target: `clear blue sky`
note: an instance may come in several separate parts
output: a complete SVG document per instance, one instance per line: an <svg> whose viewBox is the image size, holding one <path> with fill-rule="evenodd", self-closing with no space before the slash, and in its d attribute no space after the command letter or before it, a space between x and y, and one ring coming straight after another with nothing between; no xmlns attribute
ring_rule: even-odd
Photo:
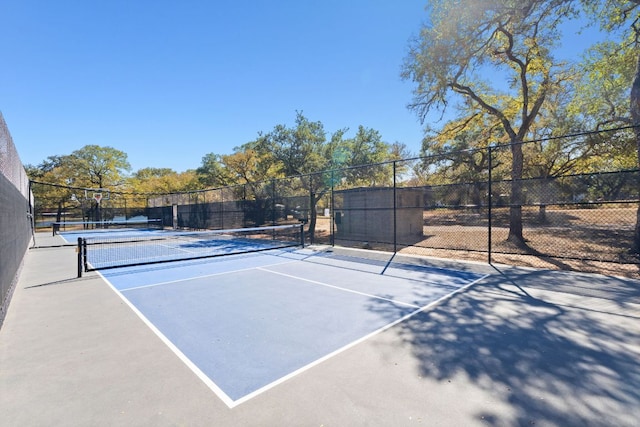
<svg viewBox="0 0 640 427"><path fill-rule="evenodd" d="M222 0L120 0L98 1L76 0L1 0L0 7L1 26L0 107L24 164L38 164L48 156L67 154L88 144L114 147L126 153L134 171L144 167L169 167L179 172L199 166L205 153L230 154L234 147L255 139L259 131L268 132L277 124L293 125L297 109L313 121L322 121L328 134L347 126L352 136L360 125L378 130L386 142L404 142L414 153L419 150L422 133L417 117L405 108L411 97L411 85L398 77L411 35L417 34L425 17L425 0L276 0L272 1Z"/></svg>
<svg viewBox="0 0 640 427"><path fill-rule="evenodd" d="M412 152L419 153L423 129L416 116L405 107L411 100L412 83L402 81L399 76L411 37L416 35L426 18L426 0L215 0L106 0L1 0L0 5L0 107L24 164L38 164L49 156L68 154L90 143L124 150L134 171L146 167L167 167L180 172L198 167L206 153L226 154L279 124L292 125L297 111L301 111L312 121L322 121L328 134L348 126L351 137L360 125L378 130L385 141L405 143Z"/></svg>

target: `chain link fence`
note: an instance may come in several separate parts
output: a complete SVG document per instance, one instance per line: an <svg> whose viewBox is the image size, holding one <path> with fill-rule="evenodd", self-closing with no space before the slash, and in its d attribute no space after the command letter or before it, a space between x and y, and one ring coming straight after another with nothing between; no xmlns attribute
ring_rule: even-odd
<svg viewBox="0 0 640 427"><path fill-rule="evenodd" d="M0 325L2 324L27 249L32 236L32 199L29 188L29 181L23 167L4 118L0 112Z"/></svg>
<svg viewBox="0 0 640 427"><path fill-rule="evenodd" d="M620 150L627 155L611 155L611 145L623 139L620 135L630 129L617 129L522 143L518 148L523 152L520 175L514 175L514 145L491 146L480 149L443 152L429 156L330 170L307 175L183 193L141 195L112 192L98 204L89 191L32 182L38 196L35 205L36 227L48 227L52 221L128 220L138 217L161 220L164 227L180 229L228 229L302 222L305 226L308 243L346 246L418 255L587 271L604 271L595 264L605 263L629 267L638 275L640 260L634 250L634 234L640 202L640 176L634 150ZM617 266L605 271L617 273Z"/></svg>
<svg viewBox="0 0 640 427"><path fill-rule="evenodd" d="M30 181L32 192L36 195L33 206L34 228L38 231L51 228L53 223L59 224L62 231L76 227L81 223L120 222L140 220L144 221L149 217L148 196L144 194L138 194L107 190L65 186L56 184L34 181Z"/></svg>
<svg viewBox="0 0 640 427"><path fill-rule="evenodd" d="M621 168L615 160L606 166L591 167L593 156L600 156L598 146L611 143L623 129L522 143L524 155L522 176L513 180L513 145L507 145L443 153L431 156L339 169L308 175L188 193L155 196L149 199L150 217L164 217L165 226L196 229L207 228L215 229L305 222L309 243L330 244L412 254L546 267L589 270L593 263L615 263L619 265L640 265L640 258L632 251L637 212L640 207L640 171L636 168ZM522 241L516 243L510 238L515 212L521 224Z"/></svg>

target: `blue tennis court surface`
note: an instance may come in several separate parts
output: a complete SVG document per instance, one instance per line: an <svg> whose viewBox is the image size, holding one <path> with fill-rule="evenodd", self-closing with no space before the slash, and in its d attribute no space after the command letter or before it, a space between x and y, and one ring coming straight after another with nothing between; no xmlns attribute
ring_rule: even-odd
<svg viewBox="0 0 640 427"><path fill-rule="evenodd" d="M290 247L301 246L304 238L302 224L285 225L219 230L186 231L182 230L124 230L116 231L90 230L63 235L63 238L75 238L78 243L80 262L84 271L184 260L190 260L217 257L224 255L254 252Z"/></svg>
<svg viewBox="0 0 640 427"><path fill-rule="evenodd" d="M112 238L125 238L143 236L153 236L155 235L160 236L166 233L164 230L156 229L147 229L125 228L120 229L95 229L85 230L61 231L58 233L67 243L76 243L79 237L98 236L103 235Z"/></svg>
<svg viewBox="0 0 640 427"><path fill-rule="evenodd" d="M215 259L123 268L105 271L101 273L112 286L150 326L217 394L230 407L243 402L267 389L425 308L429 305L485 277L474 273L342 256L332 252L298 248L229 256Z"/></svg>

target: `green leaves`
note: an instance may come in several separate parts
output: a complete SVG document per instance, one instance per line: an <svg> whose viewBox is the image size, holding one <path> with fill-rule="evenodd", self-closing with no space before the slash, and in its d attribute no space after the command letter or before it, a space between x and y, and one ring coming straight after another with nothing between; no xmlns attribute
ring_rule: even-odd
<svg viewBox="0 0 640 427"><path fill-rule="evenodd" d="M461 0L454 2L441 0L429 2L432 8L431 25L422 29L421 37L413 43L402 73L403 78L413 80L416 84L413 101L410 106L424 122L431 111L444 112L449 105L470 101L477 111L484 111L500 118L506 130L512 130L514 135L519 133L519 127L527 124L536 113L535 108L541 103L551 87L561 85L567 74L560 63L554 62L549 54L559 39L558 25L560 16L570 17L575 14L571 1L552 1L530 0L525 1ZM510 119L501 106L493 101L498 98L510 97L518 106L518 114ZM490 80L479 76L490 76Z"/></svg>
<svg viewBox="0 0 640 427"><path fill-rule="evenodd" d="M124 182L125 174L131 169L127 159L127 154L111 147L104 147L96 145L88 145L73 152L68 158L73 171L75 172L75 176L82 180L88 179L88 187L103 188L111 188L121 186Z"/></svg>
<svg viewBox="0 0 640 427"><path fill-rule="evenodd" d="M130 168L127 158L127 154L111 147L104 147L96 145L88 145L67 155L61 155L50 156L37 167L30 167L30 178L51 183L76 187L95 188L113 188L121 186L125 183L126 175Z"/></svg>

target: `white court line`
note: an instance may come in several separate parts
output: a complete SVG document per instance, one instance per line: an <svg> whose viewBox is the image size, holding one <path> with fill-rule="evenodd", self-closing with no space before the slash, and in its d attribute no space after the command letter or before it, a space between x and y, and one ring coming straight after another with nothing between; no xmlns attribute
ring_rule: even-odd
<svg viewBox="0 0 640 427"><path fill-rule="evenodd" d="M358 291L329 284L317 281L296 276L267 269L263 267L258 267L255 269L282 276L292 278L296 280L303 281L327 287L343 291L381 300L387 301L395 304L402 305L414 308L419 308L419 306L417 305L395 300L386 298L379 296Z"/></svg>
<svg viewBox="0 0 640 427"><path fill-rule="evenodd" d="M261 394L345 351L398 324L449 299L491 275L487 274L422 307L395 301L346 289L323 283L272 271L262 267L253 267L237 271L256 269L297 279L367 296L381 299L416 308L406 315L318 359L236 400L232 399L203 372L151 322L124 295L123 291L119 291L111 282L98 271L98 273L105 281L118 295L168 347L172 351L177 355L180 360L218 396L227 407L233 408ZM213 276L227 273L219 273L201 277ZM193 279L194 278L168 282L170 283ZM295 260L283 263L295 262Z"/></svg>
<svg viewBox="0 0 640 427"><path fill-rule="evenodd" d="M157 244L157 246L164 247L169 249L174 250L185 252L189 254L194 254L198 253L198 252L185 249L181 247L175 245L163 244Z"/></svg>
<svg viewBox="0 0 640 427"><path fill-rule="evenodd" d="M267 391L300 374L343 352L400 323L407 320L417 314L427 310L449 299L458 293L470 287L491 275L487 274L480 278L471 282L448 294L424 306L419 308L396 320L360 338L304 366L253 392L248 394L237 400L233 401L231 408L239 405L262 393Z"/></svg>
<svg viewBox="0 0 640 427"><path fill-rule="evenodd" d="M213 273L202 275L162 282L160 282L144 285L121 289L120 292L124 292L138 289L147 288L166 285L200 279L205 278L218 276L256 269L261 267L246 267L248 268L243 268L231 270L223 272ZM296 260L292 260L271 264L269 265L282 265L298 261ZM136 272L131 272L132 274L136 274Z"/></svg>
<svg viewBox="0 0 640 427"><path fill-rule="evenodd" d="M406 276L399 274L390 274L389 271L404 271L403 267L394 267L392 264L412 266L411 264L395 263L391 263L380 271L373 270L355 269L351 267L322 261L329 260L333 260L344 263L351 264L358 263L357 261L343 260L332 258L325 259L321 258L320 259L308 260L302 260L311 264L340 269L354 270L360 273L396 278L428 285L433 286L455 289L459 286L444 283L440 283L431 279L425 279ZM456 269L445 269L442 270L447 270L451 272L464 272ZM367 264L378 268L379 266L372 264Z"/></svg>
<svg viewBox="0 0 640 427"><path fill-rule="evenodd" d="M98 271L98 273L102 278L116 293L151 330L152 332L156 334L179 359L208 387L230 408L234 406L234 401L203 372L171 341L131 302L105 277Z"/></svg>

